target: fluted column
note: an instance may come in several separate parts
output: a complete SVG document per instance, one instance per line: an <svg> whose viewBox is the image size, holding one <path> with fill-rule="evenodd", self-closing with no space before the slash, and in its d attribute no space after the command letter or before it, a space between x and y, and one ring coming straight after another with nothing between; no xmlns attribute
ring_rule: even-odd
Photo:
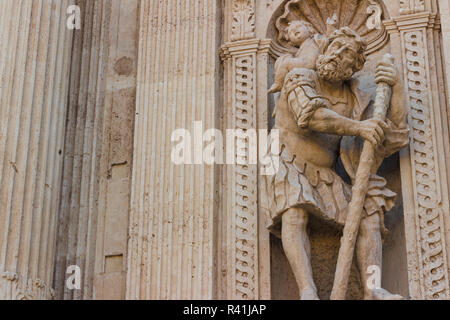
<svg viewBox="0 0 450 320"><path fill-rule="evenodd" d="M216 128L217 114L219 108L218 77L218 40L220 21L219 0L142 0L140 27L134 158L128 260L127 299L213 299L216 274L215 259L215 215L217 208L216 170L214 166L202 165L175 165L171 160L171 133L180 127L193 133L194 121L202 121L204 130Z"/></svg>
<svg viewBox="0 0 450 320"><path fill-rule="evenodd" d="M132 158L133 154L133 136L135 107L138 16L139 0L78 0L83 18L80 30L75 32L71 71L69 101L65 142L64 165L61 200L59 209L57 253L55 272L55 282L56 298L65 300L114 299L125 299L126 262ZM79 266L81 273L81 290L71 290L66 287L67 268L72 265Z"/></svg>
<svg viewBox="0 0 450 320"><path fill-rule="evenodd" d="M61 173L69 72L72 37L71 32L66 26L66 9L73 2L69 0L1 0L0 5L0 204L0 299L49 299L53 296L52 284L55 254L56 216L59 198L59 188Z"/></svg>
<svg viewBox="0 0 450 320"><path fill-rule="evenodd" d="M81 29L74 32L74 45L72 57L67 124L65 139L65 145L63 175L61 190L61 198L58 215L58 236L56 257L55 282L56 298L68 300L73 299L92 299L97 231L100 165L105 98L105 68L108 50L108 27L110 15L111 0L92 1L88 0L77 1L82 17ZM80 290L71 290L66 287L67 268L73 264L80 268L82 278Z"/></svg>

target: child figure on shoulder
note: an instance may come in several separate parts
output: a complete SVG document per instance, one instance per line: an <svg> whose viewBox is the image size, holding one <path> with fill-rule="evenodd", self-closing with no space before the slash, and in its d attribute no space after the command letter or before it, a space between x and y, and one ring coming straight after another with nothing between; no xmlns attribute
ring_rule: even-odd
<svg viewBox="0 0 450 320"><path fill-rule="evenodd" d="M269 93L281 92L287 74L294 69L298 68L302 68L316 70L316 63L317 59L321 53L321 46L326 41L324 37L316 33L313 27L310 23L303 21L297 20L289 23L284 37L290 44L298 49L295 55L289 54L282 56L276 61L275 68L275 84L270 88Z"/></svg>

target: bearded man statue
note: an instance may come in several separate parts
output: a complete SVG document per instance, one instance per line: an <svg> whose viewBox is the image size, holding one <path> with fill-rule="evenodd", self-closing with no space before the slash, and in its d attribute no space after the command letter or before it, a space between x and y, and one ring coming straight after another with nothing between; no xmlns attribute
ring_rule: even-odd
<svg viewBox="0 0 450 320"><path fill-rule="evenodd" d="M376 166L371 177L369 190L366 198L356 245L356 259L364 290L365 299L389 300L402 298L383 289L373 289L368 284L368 267L373 266L382 266L382 234L384 230L384 214L394 207L396 194L387 188L387 181L376 174L383 160L408 145L407 113L404 92L397 78L397 71L393 65L382 62L378 65L375 76L376 83L383 81L393 87L390 110L386 121L372 120L373 104L370 93L361 91L355 74L364 68L366 44L356 32L346 26L331 33L318 58L315 69L295 68L287 74L280 96L276 103L274 129L279 129L281 150L279 170L267 179L267 193L269 197L269 229L282 239L283 247L297 282L301 295L301 299L308 300L318 299L317 290L314 282L310 259L310 245L307 232L308 218L314 215L322 221L342 229L345 224L347 211L352 195L351 187L336 171L337 162L340 158L350 179L354 182L364 141L370 141L376 149Z"/></svg>

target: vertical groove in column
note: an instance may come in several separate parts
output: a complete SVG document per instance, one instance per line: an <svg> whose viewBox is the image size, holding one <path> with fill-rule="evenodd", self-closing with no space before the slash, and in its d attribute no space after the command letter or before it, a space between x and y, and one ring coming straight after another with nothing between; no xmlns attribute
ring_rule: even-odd
<svg viewBox="0 0 450 320"><path fill-rule="evenodd" d="M166 101L168 97L167 89L169 68L168 55L170 43L170 34L172 26L170 24L171 16L170 11L173 1L167 1L161 16L165 17L164 22L161 26L161 36L164 41L159 44L161 47L161 58L160 62L163 67L161 73L159 73L159 92L163 93L158 95L157 105L158 109L157 116L158 129L156 137L158 144L156 148L156 161L154 166L156 179L155 186L156 192L154 206L155 217L157 217L157 233L155 239L155 244L157 248L157 254L151 262L156 266L156 270L154 274L153 287L156 291L155 295L155 299L161 299L162 285L162 268L164 237L163 231L164 221L167 217L169 210L163 201L164 193L164 189L166 185L164 165L164 155L167 121L166 115L167 113L167 106Z"/></svg>
<svg viewBox="0 0 450 320"><path fill-rule="evenodd" d="M58 188L61 177L60 170L62 159L59 151L62 147L58 136L63 135L66 111L67 83L69 72L71 44L71 33L66 27L66 8L73 1L40 0L32 1L3 0L1 6L1 25L0 74L1 78L0 93L0 273L0 299L48 299L53 297L52 284L53 280L54 256L53 245L56 234L54 221L57 213L53 204L57 202L59 195Z"/></svg>
<svg viewBox="0 0 450 320"><path fill-rule="evenodd" d="M139 241L140 239L135 236L135 232L133 228L136 226L141 226L139 216L140 208L142 208L142 202L144 197L142 191L139 195L132 194L131 199L130 228L130 240L128 255L130 257L134 257L138 254L134 250L138 252L140 248ZM133 299L138 298L140 289L139 283L135 280L140 277L140 261L136 260L128 259L128 270L133 269L137 273L127 273L127 295ZM139 57L146 56L148 51L146 34L149 30L150 24L146 25L147 29L142 28L139 32L139 41L140 45L139 50ZM143 154L134 156L133 167L137 170L133 170L133 182L142 186L145 175L136 176L136 171L141 172L136 168L142 168L143 159L142 158ZM144 132L143 119L146 117L140 117L136 124L136 128L140 128L141 131L136 130L134 142L134 148L138 145L146 145L142 142L147 136ZM148 95L146 95L145 84L148 82L144 80L143 83L137 83L136 105L146 104ZM148 20L148 7L151 3L146 1L141 4L140 21ZM137 77L141 79L146 76L145 67L146 66L141 59L138 59L138 72ZM143 111L138 108L135 112L138 114ZM138 212L137 216L133 213ZM139 190L143 190L143 188L139 188ZM131 292L129 289L133 288ZM138 200L139 204L136 203ZM133 206L135 203L136 207Z"/></svg>
<svg viewBox="0 0 450 320"><path fill-rule="evenodd" d="M184 2L179 0L158 1L144 0L141 9L141 27L138 75L138 93L133 176L128 269L127 299L199 299L212 298L216 273L213 269L215 236L214 231L215 167L206 165L174 165L171 161L172 144L171 137L173 131L180 128L188 129L194 142L194 121L202 121L203 130L214 128L216 124L217 82L217 24L219 19L216 1L206 0L189 0Z"/></svg>

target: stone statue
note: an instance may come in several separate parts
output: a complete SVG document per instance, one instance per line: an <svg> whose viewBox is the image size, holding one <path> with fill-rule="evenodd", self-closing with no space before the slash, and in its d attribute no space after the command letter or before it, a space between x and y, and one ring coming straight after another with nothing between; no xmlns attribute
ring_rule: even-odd
<svg viewBox="0 0 450 320"><path fill-rule="evenodd" d="M283 63L293 60L282 57L276 68L277 78L286 73L274 114L275 128L279 130L281 150L279 171L273 176L269 176L267 182L270 218L270 230L281 237L285 253L295 276L303 300L318 299L317 290L313 280L310 258L310 247L307 231L308 218L313 215L324 221L341 228L345 225L349 206L352 199L352 187L335 171L339 156L354 186L364 141L369 141L375 150L363 207L355 248L357 264L364 289L364 297L369 300L402 299L400 295L394 295L383 289L372 289L368 284L368 267L382 265L382 235L385 231L383 215L394 207L396 194L387 188L387 181L376 174L383 160L408 145L407 113L403 90L397 80L397 72L394 65L383 60L378 65L375 76L375 83L385 83L392 87L392 96L386 120L374 119L374 102L369 93L359 90L359 81L353 76L364 67L366 60L366 44L357 32L348 27L341 27L328 34L325 39L315 36L318 49L311 45L296 57L300 62L315 59L314 67L304 66L299 63ZM276 84L271 91L276 91Z"/></svg>
<svg viewBox="0 0 450 320"><path fill-rule="evenodd" d="M298 49L297 53L293 56L289 54L283 56L278 59L275 66L276 71L275 76L275 83L269 91L269 93L273 93L281 91L286 76L292 69L299 68L314 69L316 65L316 61L320 51L319 45L320 41L320 35L314 35L314 30L311 24L303 21L296 20L289 23L286 32L285 40L289 42L293 46Z"/></svg>

